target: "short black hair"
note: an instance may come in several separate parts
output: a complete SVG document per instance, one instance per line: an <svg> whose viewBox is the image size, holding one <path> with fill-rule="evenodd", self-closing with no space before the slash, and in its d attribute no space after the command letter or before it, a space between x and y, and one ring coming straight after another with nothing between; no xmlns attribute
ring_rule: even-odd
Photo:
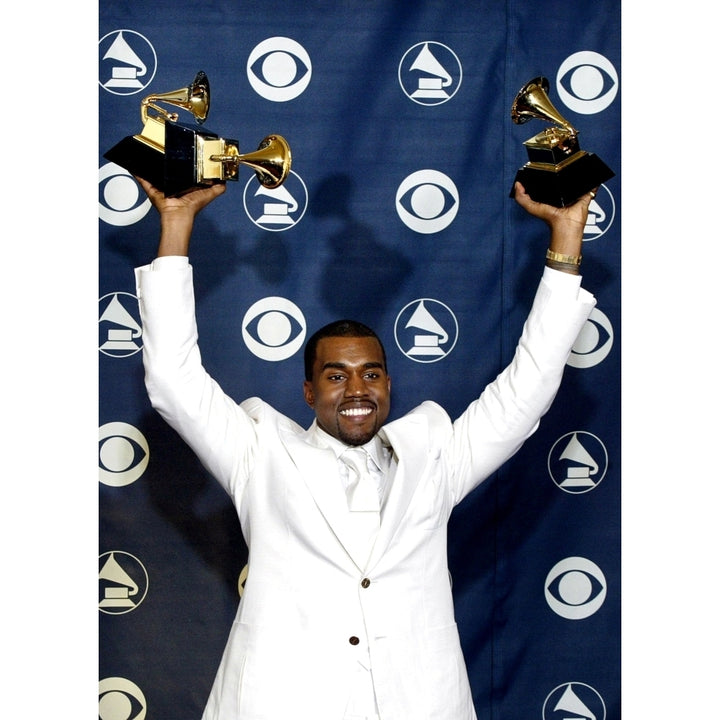
<svg viewBox="0 0 720 720"><path fill-rule="evenodd" d="M307 340L304 350L304 364L305 380L311 381L313 368L316 357L318 343L321 339L331 337L371 337L377 340L381 348L384 368L387 373L387 363L385 350L382 342L377 334L368 326L358 321L347 319L343 319L329 323L318 330Z"/></svg>

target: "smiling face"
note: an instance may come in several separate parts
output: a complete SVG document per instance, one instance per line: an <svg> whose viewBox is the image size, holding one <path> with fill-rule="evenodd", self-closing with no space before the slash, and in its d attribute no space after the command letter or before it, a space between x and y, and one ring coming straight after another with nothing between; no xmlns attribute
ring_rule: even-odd
<svg viewBox="0 0 720 720"><path fill-rule="evenodd" d="M309 406L314 409L318 425L326 432L348 445L361 445L369 441L382 426L388 416L390 408L390 379L386 371L382 349L377 339L373 337L344 337L324 337L318 341L312 371L312 379L304 381L304 397Z"/></svg>

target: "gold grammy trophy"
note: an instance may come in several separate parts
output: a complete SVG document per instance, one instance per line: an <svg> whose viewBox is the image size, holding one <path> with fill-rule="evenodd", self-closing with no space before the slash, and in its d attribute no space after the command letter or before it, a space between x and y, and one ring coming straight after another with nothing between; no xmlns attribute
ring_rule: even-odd
<svg viewBox="0 0 720 720"><path fill-rule="evenodd" d="M270 135L264 138L255 152L240 154L237 140L220 138L216 134L177 122L178 113L167 111L155 103L161 102L189 111L199 126L208 116L210 101L210 87L206 74L200 70L189 87L165 93L150 95L141 101L142 132L125 138L104 154L105 158L151 183L169 197L181 195L195 188L229 180L238 180L238 165L247 165L254 169L260 184L269 189L280 186L289 174L291 163L291 152L287 142L281 135ZM157 113L150 115L150 108Z"/></svg>
<svg viewBox="0 0 720 720"><path fill-rule="evenodd" d="M580 149L577 130L558 112L547 95L549 84L545 77L537 77L524 85L516 96L511 109L511 117L514 123L522 124L532 119L541 119L555 124L523 143L527 151L528 161L516 174L515 180L520 182L533 200L561 207L571 204L581 196L614 176L614 172L596 155ZM514 189L509 195L514 196Z"/></svg>

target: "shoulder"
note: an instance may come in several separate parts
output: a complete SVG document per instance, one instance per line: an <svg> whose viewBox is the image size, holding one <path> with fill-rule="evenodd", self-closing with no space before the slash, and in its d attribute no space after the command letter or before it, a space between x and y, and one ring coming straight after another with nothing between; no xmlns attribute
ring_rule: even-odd
<svg viewBox="0 0 720 720"><path fill-rule="evenodd" d="M290 418L277 410L267 402L258 397L250 397L240 403L242 409L256 425L270 427L287 432L298 434L306 432L301 426Z"/></svg>
<svg viewBox="0 0 720 720"><path fill-rule="evenodd" d="M404 416L407 418L425 418L428 422L442 424L446 422L450 423L450 418L446 411L437 403L433 401L424 401Z"/></svg>
<svg viewBox="0 0 720 720"><path fill-rule="evenodd" d="M389 437L393 436L397 439L405 438L416 441L418 437L424 437L429 445L443 444L448 435L452 433L452 421L444 408L432 401L424 401L402 417L389 423L383 429Z"/></svg>

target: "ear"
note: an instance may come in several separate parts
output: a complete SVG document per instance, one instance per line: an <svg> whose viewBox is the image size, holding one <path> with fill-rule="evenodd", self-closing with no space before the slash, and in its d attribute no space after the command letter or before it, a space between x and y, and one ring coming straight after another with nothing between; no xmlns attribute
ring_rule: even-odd
<svg viewBox="0 0 720 720"><path fill-rule="evenodd" d="M313 409L315 400L311 381L306 380L303 384L303 390L304 398L307 404Z"/></svg>

